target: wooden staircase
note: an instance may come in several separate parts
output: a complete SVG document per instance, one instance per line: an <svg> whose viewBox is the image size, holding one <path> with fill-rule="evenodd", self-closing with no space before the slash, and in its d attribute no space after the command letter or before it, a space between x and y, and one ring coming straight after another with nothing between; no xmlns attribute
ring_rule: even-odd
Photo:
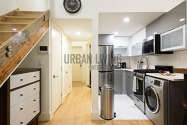
<svg viewBox="0 0 187 125"><path fill-rule="evenodd" d="M49 11L42 12L28 11L23 11L15 10L13 11L8 13L4 15L0 16L0 88L3 84L19 65L29 53L49 30Z"/></svg>

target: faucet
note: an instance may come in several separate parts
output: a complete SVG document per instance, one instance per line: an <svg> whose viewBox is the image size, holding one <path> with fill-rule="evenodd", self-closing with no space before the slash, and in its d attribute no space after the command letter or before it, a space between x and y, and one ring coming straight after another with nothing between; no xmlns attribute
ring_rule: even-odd
<svg viewBox="0 0 187 125"><path fill-rule="evenodd" d="M145 63L146 67L147 70L149 66L148 61L148 56L140 56L142 57L138 60L137 64L138 66L137 67L138 69L142 69L143 67L144 62ZM145 60L146 61L144 61L144 60Z"/></svg>

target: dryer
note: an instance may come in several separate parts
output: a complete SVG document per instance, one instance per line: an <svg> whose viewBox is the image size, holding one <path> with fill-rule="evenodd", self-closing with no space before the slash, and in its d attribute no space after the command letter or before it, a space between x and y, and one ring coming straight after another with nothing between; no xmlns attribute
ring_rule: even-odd
<svg viewBox="0 0 187 125"><path fill-rule="evenodd" d="M182 125L183 117L183 115L184 113L182 108L181 103L184 97L184 82L174 82L166 80L163 80L159 78L155 78L150 76L146 76L145 79L145 89L144 93L145 101L145 113L148 118L155 124L153 125Z"/></svg>
<svg viewBox="0 0 187 125"><path fill-rule="evenodd" d="M165 100L167 95L167 88L166 83L167 81L162 80L147 76L145 78L145 112L147 117L151 120L152 120L155 125L167 125L165 124L167 121L167 117L164 115L167 108L165 105L167 105L167 101Z"/></svg>

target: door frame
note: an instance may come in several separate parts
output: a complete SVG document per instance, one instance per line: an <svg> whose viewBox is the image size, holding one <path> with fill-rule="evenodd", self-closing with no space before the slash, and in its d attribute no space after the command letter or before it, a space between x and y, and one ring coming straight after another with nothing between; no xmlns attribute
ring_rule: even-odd
<svg viewBox="0 0 187 125"><path fill-rule="evenodd" d="M57 109L55 111L53 108L53 74L54 76L53 71L53 60L52 62L53 57L52 59L53 53L53 44L52 35L51 36L51 76L50 74L51 78L51 112L54 113L56 112L58 108L62 105L62 103L63 97L62 99L63 95L63 91L62 93L64 81L63 80L63 76L62 78L63 74L63 68L62 70L63 66L62 63L63 60L62 53L63 55L62 50L63 50L62 46L63 48L62 35L61 31L56 24L52 21L51 22L51 34L52 34L52 30L55 29L58 33L59 31L60 36L61 46L61 64L60 69L61 67L61 71L60 76L61 74L60 78L61 82L60 87L61 87L60 92L61 92L61 96L60 100L61 98L60 102L61 102Z"/></svg>

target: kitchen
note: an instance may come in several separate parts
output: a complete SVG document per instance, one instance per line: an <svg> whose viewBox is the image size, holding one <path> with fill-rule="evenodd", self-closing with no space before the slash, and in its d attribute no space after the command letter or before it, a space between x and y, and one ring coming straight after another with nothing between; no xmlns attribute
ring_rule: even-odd
<svg viewBox="0 0 187 125"><path fill-rule="evenodd" d="M166 13L153 12L155 13L150 12L104 13L100 13L99 18L99 48L101 63L99 69L99 95L100 117L103 119L125 120L134 119L149 119L156 125L167 125L186 124L185 105L183 102L186 98L186 94L184 90L186 81L185 70L186 66L185 61L187 55L186 50L186 2L183 2ZM138 114L138 117L132 114Z"/></svg>
<svg viewBox="0 0 187 125"><path fill-rule="evenodd" d="M2 16L0 23L0 43L1 52L0 65L0 125L18 125L23 124L42 125L65 124L105 124L112 125L116 124L145 125L152 125L151 121L156 125L182 125L186 124L186 95L183 94L186 89L186 76L182 75L187 73L187 65L186 60L187 56L186 45L186 3L182 0L164 0L151 1L143 0L139 1L135 0L118 0L118 2L110 0L96 0L92 1L82 0L56 0L52 1L48 0L0 0L0 13ZM61 29L65 28L58 25L54 20L67 20L78 19L90 20L90 25L93 38L90 46L92 55L97 56L99 51L104 53L100 58L107 57L103 60L101 69L97 69L98 64L92 63L92 68L89 75L91 88L83 86L78 89L80 91L73 91L70 102L67 95L72 94L71 89L72 80L69 74L72 74L71 65L64 65L59 57L64 54L59 51L71 50L71 41ZM20 65L26 68L31 68L31 70L22 71L17 69ZM77 9L74 14L68 12L68 5L72 9ZM83 33L79 31L71 33L79 36ZM63 68L69 70L57 72ZM65 80L61 81L61 74ZM77 102L76 106L71 102ZM73 4L63 4L70 2ZM78 23L77 25L82 24L86 23ZM70 25L75 28L77 27Z"/></svg>

